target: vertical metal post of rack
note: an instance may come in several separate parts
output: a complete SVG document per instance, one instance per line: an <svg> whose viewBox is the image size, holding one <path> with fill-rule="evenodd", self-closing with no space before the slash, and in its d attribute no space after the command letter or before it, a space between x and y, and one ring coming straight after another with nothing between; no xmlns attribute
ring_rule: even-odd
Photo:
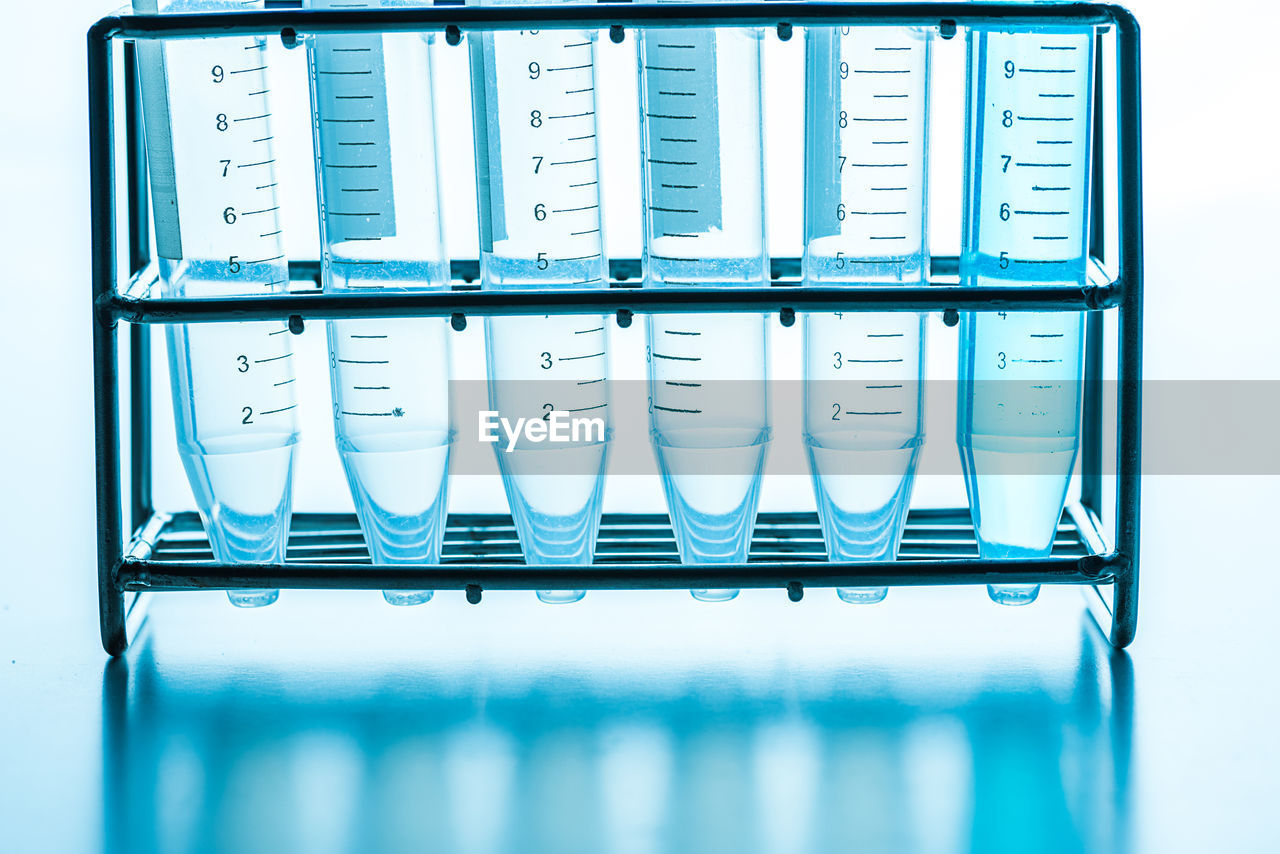
<svg viewBox="0 0 1280 854"><path fill-rule="evenodd" d="M112 25L103 20L89 30L88 41L90 188L90 209L92 238L94 405L97 511L99 604L103 646L112 656L121 653L128 644L124 595L116 583L116 571L124 548L120 504L120 469L119 384L116 317L104 298L116 285L115 198L112 45Z"/></svg>
<svg viewBox="0 0 1280 854"><path fill-rule="evenodd" d="M1001 306L1029 310L1086 310L1088 314L1081 462L1083 473L1080 530L1102 535L1104 308L1118 310L1115 542L1090 541L1091 554L1075 563L1058 559L1045 562L960 560L874 566L862 579L885 583L981 583L999 578L1090 585L1089 604L1113 647L1131 643L1136 628L1141 446L1142 240L1138 23L1124 8L1102 4L1041 5L998 3L760 3L653 6L546 7L430 8L359 12L277 11L178 16L169 19L105 18L89 30L88 50L99 598L103 646L112 656L123 652L140 611L136 590L217 588L232 581L230 567L215 566L168 575L168 581L153 585L138 573L168 517L154 511L151 494L150 323L280 318L299 311L310 317L491 314L509 310L567 311L563 294L499 295L469 291L352 303L331 296L258 298L250 309L213 300L160 300L119 295L116 186L127 192L127 263L131 282L151 267L145 156L132 38L276 32L288 40L300 32L444 30L447 42L456 43L461 31L571 22L620 32L647 26L776 26L780 37L789 38L793 21L802 26L875 22L937 27L948 38L961 26L1062 21L1097 22L1115 25L1118 248L1116 281L1072 294L1070 288L1003 289L1003 293L945 286L859 292L859 306L895 310L992 310ZM823 295L821 289L773 288L749 293L665 294L628 290L574 297L608 312L712 310L746 306L783 313L848 307L848 293ZM712 568L718 586L783 586L798 599L806 582L827 585L854 578L845 565L799 565L782 562L753 577L742 567ZM392 578L374 568L347 569L309 564L244 569L267 586L366 587ZM473 577L499 586L557 586L534 569L479 565L464 572L412 569L423 587L480 589ZM1105 251L1102 44L1099 38L1096 53L1093 191L1095 202L1090 228L1090 255L1101 260ZM579 580L613 587L690 586L682 568L644 564L620 573L588 566ZM124 319L129 330L129 499L123 495L118 325ZM126 180L116 184L112 44L122 40ZM125 557L124 511L128 509L130 531L140 531L135 552ZM315 272L306 263L295 265L294 276ZM955 259L933 259L947 269L954 271ZM634 277L634 264L614 265Z"/></svg>
<svg viewBox="0 0 1280 854"><path fill-rule="evenodd" d="M1106 6L1116 26L1117 82L1117 200L1119 235L1118 260L1120 297L1118 349L1116 510L1114 547L1120 559L1116 564L1111 603L1099 595L1098 600L1110 618L1109 641L1119 649L1131 644L1136 632L1140 535L1141 451L1143 252L1140 69L1140 31L1136 19L1121 6Z"/></svg>
<svg viewBox="0 0 1280 854"><path fill-rule="evenodd" d="M128 206L128 264L130 276L136 275L150 264L150 223L147 167L139 75L134 43L125 43L123 47L124 101ZM137 530L151 515L154 509L152 498L150 409L151 387L150 330L146 324L129 324L130 384L130 530Z"/></svg>

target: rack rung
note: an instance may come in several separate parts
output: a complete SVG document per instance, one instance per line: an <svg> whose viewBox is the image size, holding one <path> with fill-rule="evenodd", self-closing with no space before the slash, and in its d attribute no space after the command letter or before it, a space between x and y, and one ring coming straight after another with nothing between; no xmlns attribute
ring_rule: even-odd
<svg viewBox="0 0 1280 854"><path fill-rule="evenodd" d="M680 561L673 533L666 515L618 514L603 517L596 546L596 566L625 567L640 563L678 566ZM341 567L372 564L355 515L301 513L293 516L285 564L325 564ZM456 567L494 565L524 566L519 542L510 516L496 514L452 516L445 533L442 565ZM979 558L976 538L966 510L921 510L909 514L899 553L899 564L927 561L971 561ZM818 517L812 513L761 513L750 550L749 566L766 566L779 563L821 565L828 559ZM150 562L178 566L213 562L213 553L194 513L177 514L161 529L152 549ZM1052 558L1079 558L1091 554L1086 538L1069 514L1064 514L1055 537Z"/></svg>

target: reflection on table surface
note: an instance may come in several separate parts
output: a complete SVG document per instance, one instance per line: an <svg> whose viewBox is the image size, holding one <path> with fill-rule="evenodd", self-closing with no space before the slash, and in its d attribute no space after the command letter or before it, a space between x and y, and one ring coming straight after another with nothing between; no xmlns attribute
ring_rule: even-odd
<svg viewBox="0 0 1280 854"><path fill-rule="evenodd" d="M607 638L571 657L564 654L579 629L620 627L611 602L584 616L514 604L486 629L505 624L507 642L463 637L464 605L418 609L418 637L397 634L412 618L378 609L392 629L365 624L373 650L355 651L341 628L314 617L341 612L317 605L289 648L260 645L252 628L229 645L226 631L211 637L198 616L214 606L208 601L156 617L128 658L108 663L104 673L104 834L107 852L366 852L395 850L477 852L988 852L1127 851L1133 672L1128 656L1110 651L1082 611L1073 626L1029 651L1017 645L1033 624L1020 615L1013 631L976 628L962 655L941 634L908 652L890 638L866 644L852 661L840 647L860 640L857 626L825 649L779 642L742 663L723 655L726 644L799 626L727 628L701 648L689 638L723 630L722 616L679 603L684 620L655 620L663 640L624 647ZM807 620L816 636L861 619L866 609L821 605ZM551 643L545 628L565 627ZM771 601L761 614L787 607ZM470 657L457 653L475 640Z"/></svg>

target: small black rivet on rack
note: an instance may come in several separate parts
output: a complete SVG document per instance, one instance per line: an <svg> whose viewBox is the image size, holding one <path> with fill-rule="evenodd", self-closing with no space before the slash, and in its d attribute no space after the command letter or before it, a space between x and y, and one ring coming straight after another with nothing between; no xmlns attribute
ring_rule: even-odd
<svg viewBox="0 0 1280 854"><path fill-rule="evenodd" d="M287 322L289 331L294 335L298 335L302 334L305 328L304 321L302 317L298 315L291 315Z"/></svg>
<svg viewBox="0 0 1280 854"><path fill-rule="evenodd" d="M465 593L468 603L475 605L480 603L482 596L482 589L480 585L476 584L468 584L465 589Z"/></svg>
<svg viewBox="0 0 1280 854"><path fill-rule="evenodd" d="M795 602L800 602L804 595L803 583L797 581L790 581L787 586L787 591L790 601Z"/></svg>
<svg viewBox="0 0 1280 854"><path fill-rule="evenodd" d="M465 314L459 312L452 314L450 320L451 326L455 331L460 332L465 331L467 324L467 320Z"/></svg>
<svg viewBox="0 0 1280 854"><path fill-rule="evenodd" d="M943 314L943 321L946 326L953 327L957 325L959 321L959 314L957 310L953 308L947 308Z"/></svg>
<svg viewBox="0 0 1280 854"><path fill-rule="evenodd" d="M628 328L632 325L633 317L633 313L628 309L618 309L616 315L616 322L619 328Z"/></svg>
<svg viewBox="0 0 1280 854"><path fill-rule="evenodd" d="M955 20L945 19L940 22L939 28L942 39L951 39L956 35L957 27Z"/></svg>
<svg viewBox="0 0 1280 854"><path fill-rule="evenodd" d="M787 327L793 326L795 322L795 312L793 308L785 307L780 310L779 318L782 326Z"/></svg>
<svg viewBox="0 0 1280 854"><path fill-rule="evenodd" d="M445 39L448 45L455 46L459 44L461 40L461 33L458 27L454 25L447 25L445 32Z"/></svg>
<svg viewBox="0 0 1280 854"><path fill-rule="evenodd" d="M291 49L295 48L299 45L300 41L298 34L293 28L286 27L281 30L280 37L284 47Z"/></svg>
<svg viewBox="0 0 1280 854"><path fill-rule="evenodd" d="M783 41L787 41L791 39L793 32L792 24L785 22L779 22L776 29L778 38Z"/></svg>
<svg viewBox="0 0 1280 854"><path fill-rule="evenodd" d="M611 25L609 29L609 36L612 43L619 44L625 40L625 34L624 27L620 25Z"/></svg>

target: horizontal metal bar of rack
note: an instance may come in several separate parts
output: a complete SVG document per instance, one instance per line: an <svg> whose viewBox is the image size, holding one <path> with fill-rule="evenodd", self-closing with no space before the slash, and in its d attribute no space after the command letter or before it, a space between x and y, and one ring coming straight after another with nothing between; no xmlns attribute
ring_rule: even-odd
<svg viewBox="0 0 1280 854"><path fill-rule="evenodd" d="M694 287L641 289L632 279L616 280L612 287L566 291L480 290L466 285L436 292L350 293L292 292L284 295L207 298L156 298L148 296L159 280L150 266L139 273L123 294L104 294L99 307L115 318L136 324L197 323L276 319L289 321L294 333L301 333L306 319L345 319L375 317L435 316L452 317L456 330L464 329L467 317L594 313L616 313L620 326L629 326L632 314L732 311L778 313L784 325L791 325L798 311L933 311L944 305L948 325L955 325L959 311L1064 311L1097 310L1117 305L1121 288L1117 282L1076 286L1005 286L977 287L956 285L827 287L801 286L795 281L775 281L771 287ZM290 266L294 281L310 281L310 266ZM947 266L954 258L933 258L935 266ZM1096 258L1091 266L1102 270Z"/></svg>
<svg viewBox="0 0 1280 854"><path fill-rule="evenodd" d="M813 586L842 587L967 583L1034 584L1051 577L1054 583L1095 584L1114 580L1108 556L1090 551L1089 540L1102 534L1079 505L1068 510L1058 528L1052 557L999 563L979 560L972 525L963 510L913 511L904 532L899 561L828 562L818 519L813 513L764 513L759 516L747 565L681 565L667 517L654 514L608 514L603 518L593 565L524 566L511 517L498 514L463 514L450 517L440 566L372 566L354 514L301 514L295 515L285 564L239 564L229 568L215 562L196 513L161 515L133 541L118 578L126 590L193 590L230 587L329 589L466 589L477 601L482 590L527 590L542 584L568 589L675 589L726 586L737 588L782 588L798 601L805 587L798 574ZM335 572L335 566L361 566L358 575Z"/></svg>
<svg viewBox="0 0 1280 854"><path fill-rule="evenodd" d="M265 11L104 18L89 30L88 43L99 600L103 646L113 656L125 651L148 592L220 588L461 589L476 603L485 589L778 587L799 600L807 587L945 584L1040 583L1081 585L1112 646L1127 646L1136 632L1140 508L1142 303L1143 289L1139 31L1136 20L1122 7L1107 4L921 3L779 3L533 5L306 11L271 1ZM736 26L769 28L787 40L797 25L926 26L951 39L961 27L1091 25L1114 29L1117 234L1114 260L1104 246L1105 206L1095 203L1090 230L1091 270L1084 286L972 288L941 280L957 275L957 258L936 256L925 287L798 288L799 261L774 258L772 287L639 289L642 270L635 260L613 260L611 287L570 293L476 290L477 262L454 262L454 287L436 293L342 295L317 293L315 261L290 264L295 293L279 296L220 299L168 299L149 296L156 277L151 261L145 162L133 45L135 40L238 35L278 36L289 46L308 33L437 32L453 45L467 32L542 27L607 29L614 41L636 27ZM227 565L213 562L195 514L156 511L151 495L150 324L284 319L299 333L306 319L396 316L449 316L460 330L470 315L614 312L624 327L634 312L776 311L785 325L800 311L939 311L953 324L961 311L1086 311L1085 390L1081 437L1081 499L1065 511L1051 557L1037 560L979 560L967 510L911 511L899 560L859 564L829 562L812 514L762 514L748 563L738 566L680 566L668 524L659 516L606 516L595 561L591 566L524 566L509 516L450 516L443 564L389 567L369 565L353 516L296 513L285 564ZM1113 409L1116 462L1114 531L1102 526L1103 412ZM1102 400L1103 311L1118 314L1116 399ZM1104 193L1102 121L1094 120L1093 198ZM124 180L116 181L116 113L124 119ZM123 99L116 104L113 45L123 41ZM125 242L117 241L117 191L125 194ZM122 384L119 336L128 330L128 376ZM1095 120L1103 116L1103 74L1095 75ZM121 435L121 388L128 391L129 434ZM124 277L116 261L120 247L128 253ZM1094 62L1104 58L1099 39Z"/></svg>

